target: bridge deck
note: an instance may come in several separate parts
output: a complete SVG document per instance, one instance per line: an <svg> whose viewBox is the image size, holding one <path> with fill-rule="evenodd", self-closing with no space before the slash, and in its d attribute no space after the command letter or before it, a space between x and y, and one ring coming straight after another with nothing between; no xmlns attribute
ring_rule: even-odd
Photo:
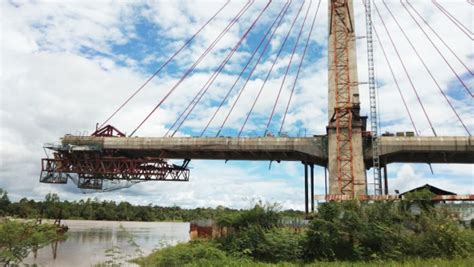
<svg viewBox="0 0 474 267"><path fill-rule="evenodd" d="M261 160L306 161L324 165L327 160L327 154L326 149L327 145L325 137L286 138L282 137L275 138L271 137L261 138L205 138L179 137L167 138L145 137L93 137L65 136L62 141L63 144L78 146L74 149L81 149L81 146L88 145L96 146L105 150L120 150L124 155L137 156L152 156L170 159L181 159L185 158L192 159L240 160Z"/></svg>
<svg viewBox="0 0 474 267"><path fill-rule="evenodd" d="M474 163L474 138L470 137L458 136L424 137L388 137L382 136L380 139L380 150L381 160L386 163L399 162L426 163ZM371 158L371 151L370 149L365 152L365 158Z"/></svg>
<svg viewBox="0 0 474 267"><path fill-rule="evenodd" d="M171 159L184 159L247 160L307 161L323 166L327 164L327 137L323 136L298 138L286 137L238 138L205 138L183 137L164 138L146 137L107 137L75 136L67 135L62 140L63 145L72 145L71 150L82 150L88 147L95 147L101 150L111 150L120 151L124 156L159 157ZM401 162L460 163L474 163L473 137L380 137L380 155L383 163ZM368 168L371 163L371 146L367 145L363 152Z"/></svg>

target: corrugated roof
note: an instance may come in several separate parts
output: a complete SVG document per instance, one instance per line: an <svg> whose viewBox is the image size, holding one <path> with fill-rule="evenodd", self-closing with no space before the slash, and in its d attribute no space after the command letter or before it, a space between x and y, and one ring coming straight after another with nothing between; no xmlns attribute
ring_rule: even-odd
<svg viewBox="0 0 474 267"><path fill-rule="evenodd" d="M436 195L456 195L456 193L450 192L439 188L428 184L425 184L425 185L412 189L401 194L399 195L403 195L407 193L419 191L426 189L428 189L428 190Z"/></svg>

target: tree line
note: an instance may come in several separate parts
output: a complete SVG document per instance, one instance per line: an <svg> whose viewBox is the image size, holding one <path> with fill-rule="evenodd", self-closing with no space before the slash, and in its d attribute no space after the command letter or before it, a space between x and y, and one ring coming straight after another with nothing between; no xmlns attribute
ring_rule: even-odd
<svg viewBox="0 0 474 267"><path fill-rule="evenodd" d="M43 201L36 201L32 199L23 198L17 202L13 202L9 200L8 193L0 188L0 216L8 216L33 219L39 218L54 219L58 218L67 219L102 220L127 221L190 221L198 219L215 219L237 215L242 210L227 208L222 206L218 206L214 208L199 208L187 209L176 206L167 207L149 204L150 205L133 205L129 202L101 201L96 198L89 198L76 201L61 201L58 195L54 193L48 193ZM290 210L280 211L284 217L303 217L304 213L300 211Z"/></svg>

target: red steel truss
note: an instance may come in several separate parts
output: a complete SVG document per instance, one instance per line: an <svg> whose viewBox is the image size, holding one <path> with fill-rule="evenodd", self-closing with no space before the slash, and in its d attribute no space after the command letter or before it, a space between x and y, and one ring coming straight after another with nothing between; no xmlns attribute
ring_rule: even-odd
<svg viewBox="0 0 474 267"><path fill-rule="evenodd" d="M334 35L333 44L335 79L335 95L336 99L335 108L335 112L337 155L337 169L338 187L341 194L354 196L355 191L354 187L353 152L352 143L352 126L353 114L352 112L353 106L351 98L351 83L349 67L349 42L353 28L351 22L350 13L347 0L331 0L331 27L330 34Z"/></svg>
<svg viewBox="0 0 474 267"><path fill-rule="evenodd" d="M131 158L120 156L109 155L96 152L75 152L59 151L54 154L54 158L42 159L42 164L40 182L47 183L66 183L68 174L77 174L79 178L79 182L78 186L81 188L100 189L104 180L152 181L189 181L189 169L186 167L190 160L185 160L182 166L167 163L162 159L153 157L141 158Z"/></svg>
<svg viewBox="0 0 474 267"><path fill-rule="evenodd" d="M144 157L140 158L123 155L111 150L88 150L72 151L65 147L60 146L47 148L54 150L54 158L46 158L42 159L40 179L41 183L66 184L69 178L72 178L71 174L77 174L78 179L77 184L79 188L101 190L105 180L112 181L119 181L119 180L136 182L145 181L189 181L190 172L187 167L190 161L186 158L181 166L177 165L171 164L160 158L154 157ZM97 130L91 136L112 137L125 137L126 135L111 125L107 125Z"/></svg>
<svg viewBox="0 0 474 267"><path fill-rule="evenodd" d="M114 127L110 125L107 125L99 129L97 129L93 134L92 132L92 136L97 136L110 137L114 136L119 137L125 137L126 135Z"/></svg>

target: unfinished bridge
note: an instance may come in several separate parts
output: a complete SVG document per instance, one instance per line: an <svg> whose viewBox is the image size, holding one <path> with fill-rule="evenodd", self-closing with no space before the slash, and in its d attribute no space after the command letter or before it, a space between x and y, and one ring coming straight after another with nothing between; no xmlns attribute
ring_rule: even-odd
<svg viewBox="0 0 474 267"><path fill-rule="evenodd" d="M244 15L256 2L248 1L197 60L148 115L128 136L107 123L192 41L222 10L228 7L230 1L225 2L216 13L104 122L89 136L65 135L59 145L45 145L54 152L53 157L42 159L41 183L66 183L71 174L78 175L78 187L101 190L103 180L154 181L188 181L190 177L188 166L190 160L227 160L298 161L304 163L306 211L314 207L314 165L327 167L329 188L327 199L343 198L349 199L367 195L369 185L373 188L374 195L388 195L387 165L395 162L420 163L474 163L474 147L469 124L465 123L452 98L440 85L397 20L397 15L392 13L393 3L362 1L366 19L366 35L362 37L367 39L369 103L370 107L370 132L367 126L368 118L360 114L359 85L357 70L355 18L352 0L328 0L328 121L325 135L290 137L283 133L284 124L307 51L318 13L324 11L320 1L289 1L283 2L268 1L254 16L251 24L212 75L169 129L165 137L138 137L137 131L190 74L215 45ZM220 73L251 32L272 7L277 10L277 15L260 35L258 44L248 62L220 104L200 135L196 137L174 137ZM411 78L392 38L392 34L385 24L388 19L393 19L434 82L433 93L440 94L446 101L445 112L453 112L456 121L466 132L466 136L439 136ZM377 40L393 78L413 127L406 132L379 134L377 112L377 92L374 61L374 40ZM292 31L296 31L290 60L267 124L262 126L262 137L244 137L243 131L263 89ZM266 60L272 65L239 132L234 136L222 136L221 132L256 67ZM399 79L408 79L410 88L416 94L417 100L434 136L421 136L399 85ZM410 1L400 1L398 6L403 8L420 29L420 33L430 39L437 36L455 56L453 51L429 24ZM458 62L466 68L466 72L461 74L452 68L462 98L472 100L471 88L465 84L473 79L471 69L457 56ZM388 57L379 35L386 32L405 72L406 77L398 77L393 73L394 64ZM275 57L264 57L277 29L286 22L291 23ZM230 109L215 136L205 135L216 116L223 111L222 106L228 104ZM292 64L298 67L295 77L290 86L291 93L288 99L280 99L280 94ZM286 104L285 111L280 116L281 124L277 135L270 134L270 126L276 115L276 106L279 101ZM460 29L464 26L438 2L432 1L433 8L445 15ZM292 60L299 43L304 49L298 63ZM183 159L183 164L177 165L168 163L166 159ZM443 60L443 64L450 64L434 42L432 43ZM240 79L246 80L240 91L235 86ZM373 170L372 178L366 177L369 169ZM288 20L283 19L291 13L297 14ZM373 17L378 17L379 23L373 23ZM426 33L429 28L435 35ZM383 6L386 14L380 14ZM231 94L235 102L231 103Z"/></svg>

